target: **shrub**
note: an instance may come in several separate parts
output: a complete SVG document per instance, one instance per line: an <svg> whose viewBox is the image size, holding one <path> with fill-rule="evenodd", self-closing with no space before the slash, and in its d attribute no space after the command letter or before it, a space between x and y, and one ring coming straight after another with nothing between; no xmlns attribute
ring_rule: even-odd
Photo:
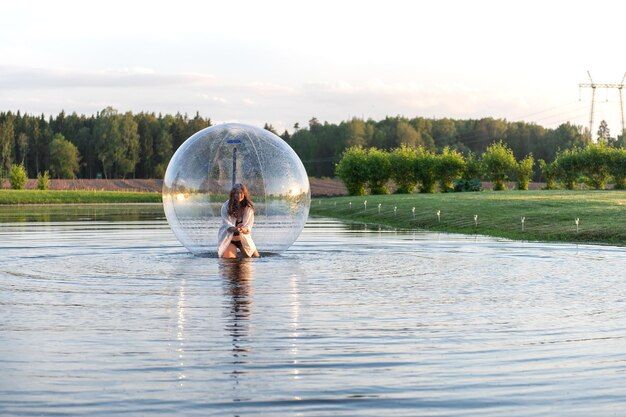
<svg viewBox="0 0 626 417"><path fill-rule="evenodd" d="M573 190L581 175L581 159L580 155L581 151L580 148L572 148L558 153L554 162L556 171L556 177L563 185L567 190Z"/></svg>
<svg viewBox="0 0 626 417"><path fill-rule="evenodd" d="M414 168L417 155L416 149L406 146L401 146L389 154L391 177L394 181L397 187L396 193L403 194L407 194L412 192L417 184L417 180Z"/></svg>
<svg viewBox="0 0 626 417"><path fill-rule="evenodd" d="M615 185L615 189L626 189L626 149L621 148L617 148L612 150L609 165L609 171L613 178Z"/></svg>
<svg viewBox="0 0 626 417"><path fill-rule="evenodd" d="M389 180L391 175L391 166L388 152L375 148L370 148L367 152L365 164L366 164L367 174L367 183L370 189L371 194L388 194L389 192L386 184Z"/></svg>
<svg viewBox="0 0 626 417"><path fill-rule="evenodd" d="M504 190L506 189L506 182L511 172L514 171L517 165L513 152L507 145L502 142L497 142L489 146L484 153L482 159L485 174L489 180L493 182L495 191Z"/></svg>
<svg viewBox="0 0 626 417"><path fill-rule="evenodd" d="M13 164L10 168L9 175L9 179L11 188L17 190L21 190L25 188L25 185L28 179L25 167L21 164Z"/></svg>
<svg viewBox="0 0 626 417"><path fill-rule="evenodd" d="M366 164L367 156L367 152L363 148L356 146L358 147L351 147L345 150L340 161L336 164L336 174L344 183L350 195L365 195L366 193L365 185L368 179L368 172Z"/></svg>
<svg viewBox="0 0 626 417"><path fill-rule="evenodd" d="M482 182L478 179L474 178L472 179L459 179L454 182L454 192L471 192L482 191Z"/></svg>
<svg viewBox="0 0 626 417"><path fill-rule="evenodd" d="M421 193L431 193L435 192L436 176L437 156L423 148L418 148L417 156L415 160L414 171L419 183Z"/></svg>
<svg viewBox="0 0 626 417"><path fill-rule="evenodd" d="M472 180L474 179L480 181L481 175L483 171L482 163L480 159L471 151L465 158L465 169L463 173L462 178L466 180Z"/></svg>
<svg viewBox="0 0 626 417"><path fill-rule="evenodd" d="M49 188L50 177L48 172L46 169L43 174L39 173L37 176L37 189L42 190L48 190Z"/></svg>
<svg viewBox="0 0 626 417"><path fill-rule="evenodd" d="M517 186L518 190L528 190L529 183L533 175L534 161L532 154L529 154L526 158L516 163L516 176Z"/></svg>
<svg viewBox="0 0 626 417"><path fill-rule="evenodd" d="M435 172L440 182L440 188L442 192L449 192L454 190L454 181L462 176L465 170L466 165L465 160L462 154L456 150L452 150L446 147L436 159Z"/></svg>
<svg viewBox="0 0 626 417"><path fill-rule="evenodd" d="M604 189L610 175L609 168L611 160L611 149L606 144L600 143L595 144L590 144L580 152L582 172L588 185L595 189Z"/></svg>
<svg viewBox="0 0 626 417"><path fill-rule="evenodd" d="M557 169L554 161L548 164L543 159L539 159L539 166L543 176L546 180L546 184L545 189L548 190L553 190L557 188L556 183L556 173Z"/></svg>

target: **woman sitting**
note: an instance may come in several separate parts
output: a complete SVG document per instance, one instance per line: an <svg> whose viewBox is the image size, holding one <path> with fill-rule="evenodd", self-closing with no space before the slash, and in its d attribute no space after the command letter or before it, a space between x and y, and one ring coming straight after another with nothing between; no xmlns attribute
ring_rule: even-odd
<svg viewBox="0 0 626 417"><path fill-rule="evenodd" d="M253 241L251 236L251 232L254 221L254 212L253 203L248 193L247 187L242 184L235 184L231 190L229 200L224 203L221 208L222 225L221 225L218 236L218 256L225 258L237 258L237 249L241 252L243 257L259 257L259 254Z"/></svg>

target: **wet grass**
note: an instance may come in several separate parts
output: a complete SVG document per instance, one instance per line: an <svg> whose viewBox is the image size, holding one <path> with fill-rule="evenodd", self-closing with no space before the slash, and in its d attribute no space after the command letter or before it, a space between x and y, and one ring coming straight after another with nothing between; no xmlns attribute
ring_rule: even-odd
<svg viewBox="0 0 626 417"><path fill-rule="evenodd" d="M153 192L136 192L114 191L86 190L14 190L0 189L0 205L35 204L74 204L97 203L161 203L161 193Z"/></svg>
<svg viewBox="0 0 626 417"><path fill-rule="evenodd" d="M479 234L520 240L553 241L606 244L626 246L626 191L518 191L436 194L391 195L313 199L310 214L412 230L416 229L471 234ZM437 210L441 211L440 222L437 217ZM580 218L578 230L574 221ZM521 218L525 218L523 231ZM478 215L477 225L473 218ZM367 199L367 209L363 204ZM377 204L381 204L379 213ZM398 208L394 214L394 206Z"/></svg>

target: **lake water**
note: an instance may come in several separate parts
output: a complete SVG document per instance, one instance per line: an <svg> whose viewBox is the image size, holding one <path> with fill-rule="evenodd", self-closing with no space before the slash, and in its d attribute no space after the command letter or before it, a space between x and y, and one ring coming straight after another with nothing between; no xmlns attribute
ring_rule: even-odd
<svg viewBox="0 0 626 417"><path fill-rule="evenodd" d="M159 205L0 208L0 416L106 415L331 416L475 415L479 416L624 415L626 408L626 252L624 248L505 241L481 237L379 230L313 217L295 245L281 256L235 261L193 257L173 238Z"/></svg>

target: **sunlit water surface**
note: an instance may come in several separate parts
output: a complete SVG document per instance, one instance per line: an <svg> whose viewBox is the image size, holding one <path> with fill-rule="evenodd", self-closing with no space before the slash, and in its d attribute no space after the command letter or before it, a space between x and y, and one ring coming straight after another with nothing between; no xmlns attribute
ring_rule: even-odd
<svg viewBox="0 0 626 417"><path fill-rule="evenodd" d="M215 415L382 416L423 415L580 415L623 415L626 411L626 254L623 248L504 241L481 237L368 229L327 219L311 219L297 243L282 256L233 261L193 257L175 240L158 205L1 208L0 216L0 415Z"/></svg>

